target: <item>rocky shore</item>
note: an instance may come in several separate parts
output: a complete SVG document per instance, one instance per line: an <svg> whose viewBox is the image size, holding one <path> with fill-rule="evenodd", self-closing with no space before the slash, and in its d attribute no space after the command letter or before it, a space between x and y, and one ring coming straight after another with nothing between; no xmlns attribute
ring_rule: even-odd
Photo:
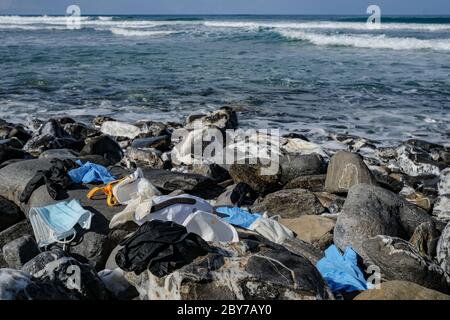
<svg viewBox="0 0 450 320"><path fill-rule="evenodd" d="M106 117L96 117L90 125L78 122L68 117L46 120L36 120L29 124L15 124L0 120L0 299L315 299L353 299L360 300L383 299L450 299L450 148L422 140L408 140L391 147L381 147L377 142L350 135L329 134L327 147L308 141L308 135L292 133L279 137L279 160L275 175L262 175L263 163L217 164L205 159L199 163L185 145L190 139L179 142L172 140L174 130L185 128L189 137L199 122L224 134L226 129L238 129L238 116L233 109L225 107L207 115L193 115L181 123L163 123L146 121L130 124ZM121 241L137 230L139 226L131 222L110 229L110 221L114 215L123 210L123 206L109 207L104 198L88 199L86 193L96 184L74 184L62 191L61 199L53 200L45 186L37 188L26 203L20 200L21 193L38 171L50 168L52 159L88 161L106 167L116 177L123 177L141 168L145 177L164 195L190 194L206 200L213 206L239 206L253 213L265 214L294 232L294 236L276 244L257 232L237 227L239 242L230 243L216 242L208 243L213 250L163 277L157 277L148 270L138 275L119 269L115 258ZM38 248L29 218L30 208L39 207L76 198L83 207L94 214L90 229L77 232L77 238L68 245L55 244L44 249ZM368 281L375 275L379 275L380 285L373 289L348 293L333 292L316 267L332 244L343 252L349 246L358 254L358 266ZM77 266L81 272L79 285L73 286L70 266ZM183 160L181 164L173 159L174 151Z"/></svg>

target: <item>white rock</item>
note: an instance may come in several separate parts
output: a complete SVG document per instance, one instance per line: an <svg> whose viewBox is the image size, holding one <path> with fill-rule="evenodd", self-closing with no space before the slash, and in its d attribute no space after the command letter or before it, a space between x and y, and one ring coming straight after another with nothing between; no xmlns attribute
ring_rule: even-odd
<svg viewBox="0 0 450 320"><path fill-rule="evenodd" d="M328 155L320 145L313 143L297 138L281 138L280 146L282 151L289 153L309 154L316 153L326 158L330 157Z"/></svg>
<svg viewBox="0 0 450 320"><path fill-rule="evenodd" d="M441 236L438 243L437 250L437 260L441 266L441 268L449 274L450 274L450 223L448 223L441 235Z"/></svg>
<svg viewBox="0 0 450 320"><path fill-rule="evenodd" d="M442 221L447 222L450 220L450 195L444 195L439 197L438 197L434 205L433 212L432 214Z"/></svg>
<svg viewBox="0 0 450 320"><path fill-rule="evenodd" d="M136 137L141 133L141 129L136 126L129 124L121 122L115 121L107 121L102 124L101 129L100 129L102 133L115 137L125 137L130 139L134 139Z"/></svg>
<svg viewBox="0 0 450 320"><path fill-rule="evenodd" d="M443 170L440 175L440 180L438 186L438 190L440 195L446 194L450 194L450 168L447 168Z"/></svg>
<svg viewBox="0 0 450 320"><path fill-rule="evenodd" d="M411 176L417 176L423 174L430 174L439 175L440 171L439 167L429 163L417 163L412 160L408 157L409 151L404 145L397 150L397 163L400 169L405 173Z"/></svg>
<svg viewBox="0 0 450 320"><path fill-rule="evenodd" d="M11 269L0 269L0 300L14 300L17 294L22 291L32 282L31 275L25 272Z"/></svg>

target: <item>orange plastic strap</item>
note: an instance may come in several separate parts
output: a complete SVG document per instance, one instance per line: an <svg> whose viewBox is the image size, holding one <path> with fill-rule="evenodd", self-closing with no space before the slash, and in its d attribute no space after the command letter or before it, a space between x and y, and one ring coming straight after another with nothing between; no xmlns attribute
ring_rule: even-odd
<svg viewBox="0 0 450 320"><path fill-rule="evenodd" d="M103 192L107 197L107 205L110 207L117 205L117 200L114 195L112 191L113 185L120 182L124 179L120 179L109 183L105 185L102 187L95 187L90 190L87 195L87 199L91 199L99 192Z"/></svg>

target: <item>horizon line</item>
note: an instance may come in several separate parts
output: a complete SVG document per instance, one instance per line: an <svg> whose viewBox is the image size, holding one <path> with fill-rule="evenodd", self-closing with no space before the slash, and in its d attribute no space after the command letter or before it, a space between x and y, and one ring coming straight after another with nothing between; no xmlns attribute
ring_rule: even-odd
<svg viewBox="0 0 450 320"><path fill-rule="evenodd" d="M281 13L277 14L265 13L210 13L206 14L198 13L150 13L146 14L138 13L119 13L121 14L113 13L85 13L80 16L90 16L94 15L99 16L362 16L368 16L368 14L364 13L359 14L355 13L319 13L295 14ZM424 17L428 16L441 17L450 17L450 13L443 14L441 13L413 14L394 13L382 14L386 17L393 16L407 16ZM0 15L44 16L42 15L51 16L65 16L65 14L58 14L50 13L52 14L42 13L4 13L0 11Z"/></svg>

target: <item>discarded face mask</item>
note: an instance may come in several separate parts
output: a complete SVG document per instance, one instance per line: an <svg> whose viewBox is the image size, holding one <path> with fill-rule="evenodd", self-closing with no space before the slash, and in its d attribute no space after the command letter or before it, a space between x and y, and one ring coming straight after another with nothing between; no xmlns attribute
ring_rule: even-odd
<svg viewBox="0 0 450 320"><path fill-rule="evenodd" d="M347 247L343 255L339 251L335 245L331 245L325 252L325 257L318 261L316 267L332 291L336 293L359 291L364 291L368 289L367 283L362 272L357 265L357 254L353 251L351 247Z"/></svg>
<svg viewBox="0 0 450 320"><path fill-rule="evenodd" d="M87 162L84 164L79 160L75 162L81 167L71 170L68 174L74 183L81 183L85 184L102 182L102 183L106 184L112 181L116 180L116 178L110 174L110 173L106 167L89 162Z"/></svg>
<svg viewBox="0 0 450 320"><path fill-rule="evenodd" d="M265 216L261 216L261 217L255 220L248 228L249 230L254 231L258 233L267 239L278 244L282 244L285 240L290 238L294 238L294 233L289 229L281 224L277 221L271 218Z"/></svg>
<svg viewBox="0 0 450 320"><path fill-rule="evenodd" d="M61 202L41 208L31 208L29 214L29 218L39 247L44 247L56 242L65 244L72 242L76 235L75 226L77 223L84 229L88 230L90 227L93 214L89 211L84 209L76 199L66 202ZM68 240L64 239L71 238Z"/></svg>

